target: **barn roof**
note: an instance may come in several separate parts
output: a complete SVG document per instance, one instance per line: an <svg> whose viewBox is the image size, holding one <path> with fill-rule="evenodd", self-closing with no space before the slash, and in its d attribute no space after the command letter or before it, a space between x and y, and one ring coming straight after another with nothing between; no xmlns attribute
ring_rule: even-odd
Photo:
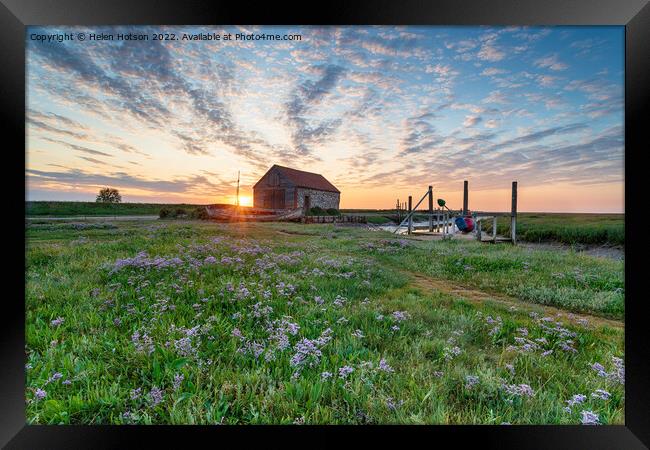
<svg viewBox="0 0 650 450"><path fill-rule="evenodd" d="M340 192L336 187L320 174L298 170L291 168L277 165L273 165L267 172L268 173L275 168L293 183L297 187L340 193Z"/></svg>

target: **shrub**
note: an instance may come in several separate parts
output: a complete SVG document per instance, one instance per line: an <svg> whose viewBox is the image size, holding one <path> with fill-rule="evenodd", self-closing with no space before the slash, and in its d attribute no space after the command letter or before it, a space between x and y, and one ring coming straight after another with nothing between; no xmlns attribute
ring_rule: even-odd
<svg viewBox="0 0 650 450"><path fill-rule="evenodd" d="M167 208L164 207L160 209L159 214L159 218L164 219L170 217L170 216L172 212Z"/></svg>
<svg viewBox="0 0 650 450"><path fill-rule="evenodd" d="M209 215L204 207L198 207L196 208L190 212L190 217L194 219L205 220L209 219Z"/></svg>
<svg viewBox="0 0 650 450"><path fill-rule="evenodd" d="M179 217L186 216L187 214L186 210L181 208L178 208L175 210L174 217Z"/></svg>
<svg viewBox="0 0 650 450"><path fill-rule="evenodd" d="M315 216L321 216L325 215L325 211L322 208L318 207L313 207L311 208L310 209L308 215Z"/></svg>
<svg viewBox="0 0 650 450"><path fill-rule="evenodd" d="M328 208L326 211L328 215L334 216L338 216L342 214L340 212L338 209L334 208Z"/></svg>

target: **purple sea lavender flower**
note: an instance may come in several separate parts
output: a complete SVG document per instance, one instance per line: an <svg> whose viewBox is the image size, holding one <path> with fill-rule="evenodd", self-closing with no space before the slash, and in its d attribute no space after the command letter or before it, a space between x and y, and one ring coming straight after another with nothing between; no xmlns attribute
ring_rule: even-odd
<svg viewBox="0 0 650 450"><path fill-rule="evenodd" d="M608 379L613 382L621 384L625 384L625 368L623 359L616 357L612 357L612 361L615 367L615 370L608 374Z"/></svg>
<svg viewBox="0 0 650 450"><path fill-rule="evenodd" d="M381 358L377 369L388 373L394 372L394 369L387 363L385 359Z"/></svg>
<svg viewBox="0 0 650 450"><path fill-rule="evenodd" d="M451 360L462 353L462 350L457 346L456 346L449 348L450 347L445 347L443 352L445 360Z"/></svg>
<svg viewBox="0 0 650 450"><path fill-rule="evenodd" d="M65 319L61 317L57 317L57 318L51 321L51 326L56 327L60 326L64 321Z"/></svg>
<svg viewBox="0 0 650 450"><path fill-rule="evenodd" d="M581 413L582 417L581 418L581 423L584 425L599 425L600 423L598 414L595 413L591 411L585 410L584 409Z"/></svg>
<svg viewBox="0 0 650 450"><path fill-rule="evenodd" d="M321 373L321 379L324 380L325 380L332 377L334 375L331 372L325 371Z"/></svg>
<svg viewBox="0 0 650 450"><path fill-rule="evenodd" d="M525 384L520 384L518 385L514 384L510 385L504 384L503 387L506 392L511 395L519 397L534 397L534 391L529 385Z"/></svg>
<svg viewBox="0 0 650 450"><path fill-rule="evenodd" d="M333 331L331 328L326 328L321 334L315 341L319 346L323 346L329 342L331 341L332 337L331 335Z"/></svg>
<svg viewBox="0 0 650 450"><path fill-rule="evenodd" d="M318 343L314 340L304 338L296 343L294 347L296 353L291 357L290 364L295 367L299 367L307 364L310 366L315 366L320 360L322 353L318 346Z"/></svg>
<svg viewBox="0 0 650 450"><path fill-rule="evenodd" d="M46 391L39 388L37 388L34 395L36 400L39 401L43 399L47 396L47 392Z"/></svg>
<svg viewBox="0 0 650 450"><path fill-rule="evenodd" d="M601 389L596 389L591 395L591 397L596 398L598 398L603 400L607 400L609 399L611 395L608 391Z"/></svg>
<svg viewBox="0 0 650 450"><path fill-rule="evenodd" d="M59 372L55 372L46 382L46 384L56 381L64 376Z"/></svg>
<svg viewBox="0 0 650 450"><path fill-rule="evenodd" d="M467 389L471 389L476 385L479 383L479 378L478 376L468 375L465 379L466 381L465 386Z"/></svg>
<svg viewBox="0 0 650 450"><path fill-rule="evenodd" d="M386 404L389 409L394 411L398 409L405 402L402 400L396 402L392 397L388 397L386 400Z"/></svg>
<svg viewBox="0 0 650 450"><path fill-rule="evenodd" d="M152 338L145 334L141 336L139 332L135 331L132 335L131 339L135 346L137 352L150 354L154 352L155 348Z"/></svg>
<svg viewBox="0 0 650 450"><path fill-rule="evenodd" d="M151 404L152 407L154 407L163 401L163 395L162 391L158 388L154 386L149 393L149 397Z"/></svg>
<svg viewBox="0 0 650 450"><path fill-rule="evenodd" d="M596 362L591 365L591 368L595 371L596 371L599 376L603 377L607 377L609 375L608 374L605 370L604 366L603 366L599 363Z"/></svg>
<svg viewBox="0 0 650 450"><path fill-rule="evenodd" d="M571 399L566 401L569 407L583 403L586 399L586 395L580 394L575 394Z"/></svg>
<svg viewBox="0 0 650 450"><path fill-rule="evenodd" d="M353 368L349 366L344 366L340 368L339 369L339 377L344 379L355 370Z"/></svg>
<svg viewBox="0 0 650 450"><path fill-rule="evenodd" d="M365 337L360 329L356 329L351 335L357 338L361 339Z"/></svg>
<svg viewBox="0 0 650 450"><path fill-rule="evenodd" d="M287 330L290 334L295 336L298 332L300 330L300 326L296 323L289 322L285 322L286 328Z"/></svg>
<svg viewBox="0 0 650 450"><path fill-rule="evenodd" d="M140 398L142 389L140 388L136 388L138 389L132 389L130 392L130 396L131 400L135 400L139 398Z"/></svg>
<svg viewBox="0 0 650 450"><path fill-rule="evenodd" d="M182 374L175 374L173 383L173 387L174 391L177 391L180 387L184 379L184 375Z"/></svg>

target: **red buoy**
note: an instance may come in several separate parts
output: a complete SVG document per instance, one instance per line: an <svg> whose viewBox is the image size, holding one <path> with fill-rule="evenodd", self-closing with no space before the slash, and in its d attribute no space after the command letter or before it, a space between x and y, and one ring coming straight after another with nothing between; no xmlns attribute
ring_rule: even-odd
<svg viewBox="0 0 650 450"><path fill-rule="evenodd" d="M465 232L470 232L474 230L474 222L472 217L471 216L467 216L464 218L466 226Z"/></svg>

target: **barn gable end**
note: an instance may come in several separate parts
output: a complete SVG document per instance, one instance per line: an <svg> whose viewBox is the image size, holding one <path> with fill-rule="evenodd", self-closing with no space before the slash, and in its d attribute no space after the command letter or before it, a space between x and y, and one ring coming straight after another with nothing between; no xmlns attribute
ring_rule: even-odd
<svg viewBox="0 0 650 450"><path fill-rule="evenodd" d="M337 188L321 175L276 165L274 165L267 171L253 187L255 207L274 209L289 209L301 207L320 207L324 209L331 208L339 209L340 192Z"/></svg>

